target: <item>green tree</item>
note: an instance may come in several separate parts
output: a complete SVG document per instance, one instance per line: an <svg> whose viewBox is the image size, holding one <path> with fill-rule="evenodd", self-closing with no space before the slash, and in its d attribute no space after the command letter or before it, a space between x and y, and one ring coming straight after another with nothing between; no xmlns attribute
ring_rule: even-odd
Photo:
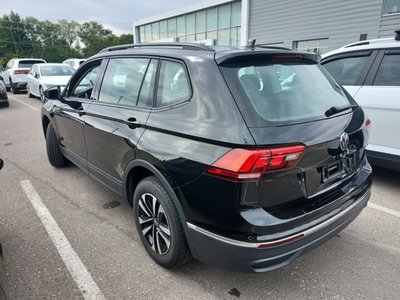
<svg viewBox="0 0 400 300"><path fill-rule="evenodd" d="M84 23L80 26L79 35L80 39L84 46L83 51L84 56L88 57L95 54L102 49L110 46L114 45L114 41L115 35L113 35L112 31L103 27L103 25L93 21Z"/></svg>
<svg viewBox="0 0 400 300"><path fill-rule="evenodd" d="M33 17L22 18L17 14L12 12L8 15L3 15L0 19L0 66L4 66L8 60L14 57L39 57L44 59L49 62L60 62L68 58L75 57L88 57L96 53L106 47L122 44L128 44L133 42L133 34L124 34L120 36L115 36L111 30L104 28L102 24L93 21L80 24L75 21L61 20L56 23L45 20L41 21Z"/></svg>

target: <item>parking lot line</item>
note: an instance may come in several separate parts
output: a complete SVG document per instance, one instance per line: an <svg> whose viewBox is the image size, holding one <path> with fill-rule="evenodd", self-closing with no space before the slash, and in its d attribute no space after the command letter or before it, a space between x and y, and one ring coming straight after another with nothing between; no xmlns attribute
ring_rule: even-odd
<svg viewBox="0 0 400 300"><path fill-rule="evenodd" d="M384 212L386 213L394 216L400 218L400 212L384 207L370 202L368 203L368 207L370 207L379 211Z"/></svg>
<svg viewBox="0 0 400 300"><path fill-rule="evenodd" d="M22 180L20 184L27 196L52 241L65 264L72 277L85 299L106 299L105 297L82 262L53 217L50 212L44 204L29 180Z"/></svg>
<svg viewBox="0 0 400 300"><path fill-rule="evenodd" d="M39 109L22 101L13 97L13 96L8 95L8 97L14 101L18 102L34 110L38 110Z"/></svg>

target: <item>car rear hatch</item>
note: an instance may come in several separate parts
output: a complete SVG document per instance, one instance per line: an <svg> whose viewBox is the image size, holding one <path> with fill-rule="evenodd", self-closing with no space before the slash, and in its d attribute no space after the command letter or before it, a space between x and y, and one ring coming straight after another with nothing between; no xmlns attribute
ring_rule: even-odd
<svg viewBox="0 0 400 300"><path fill-rule="evenodd" d="M32 66L33 65L37 63L45 63L45 61L43 60L20 60L18 64L18 68L17 68L13 71L14 75L25 76L29 73L29 71Z"/></svg>
<svg viewBox="0 0 400 300"><path fill-rule="evenodd" d="M317 217L340 206L358 193L365 193L370 184L369 178L370 170L365 157L365 147L367 143L367 124L363 111L318 63L316 58L309 54L301 54L289 51L283 52L266 51L260 53L255 50L254 54L239 56L232 55L226 59L217 58L222 72L242 113L256 144L254 148L241 150L243 166L251 164L245 168L235 167L238 172L248 172L231 179L243 182L241 192L240 209L262 208L269 214L280 229L288 229ZM232 175L225 170L230 168L224 159L230 156L229 152L214 164L214 172L226 177ZM267 230L274 230L272 225ZM263 220L258 224L266 224Z"/></svg>

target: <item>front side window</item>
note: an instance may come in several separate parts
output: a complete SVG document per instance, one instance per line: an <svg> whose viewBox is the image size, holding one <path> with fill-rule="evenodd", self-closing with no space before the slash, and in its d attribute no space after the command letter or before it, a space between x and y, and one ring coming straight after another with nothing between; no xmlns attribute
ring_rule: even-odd
<svg viewBox="0 0 400 300"><path fill-rule="evenodd" d="M384 56L382 61L377 72L373 85L390 86L400 86L400 52L399 54L387 55Z"/></svg>
<svg viewBox="0 0 400 300"><path fill-rule="evenodd" d="M384 5L384 9L383 14L387 14L398 13L400 12L400 0L386 0Z"/></svg>
<svg viewBox="0 0 400 300"><path fill-rule="evenodd" d="M356 56L354 57L347 57L335 60L330 61L326 63L323 63L323 65L334 78L338 82L343 85L357 85L369 64L369 56Z"/></svg>
<svg viewBox="0 0 400 300"><path fill-rule="evenodd" d="M228 84L234 92L239 105L244 107L246 121L252 127L262 127L272 125L282 125L326 118L325 112L333 106L343 106L353 104L353 100L348 98L342 89L322 67L315 63L282 61L272 62L267 60L263 62L245 63L243 65L225 66L221 68Z"/></svg>
<svg viewBox="0 0 400 300"><path fill-rule="evenodd" d="M95 83L96 85L97 78L99 74L100 64L100 62L96 62L96 63L87 69L85 71L81 76L81 77L77 79L76 83L74 83L71 90L67 89L66 90L68 94L69 97L74 97L79 98L90 99Z"/></svg>
<svg viewBox="0 0 400 300"><path fill-rule="evenodd" d="M189 81L184 65L180 63L171 61L163 61L161 67L157 93L157 106L160 107L169 105L185 101L190 99L191 93Z"/></svg>

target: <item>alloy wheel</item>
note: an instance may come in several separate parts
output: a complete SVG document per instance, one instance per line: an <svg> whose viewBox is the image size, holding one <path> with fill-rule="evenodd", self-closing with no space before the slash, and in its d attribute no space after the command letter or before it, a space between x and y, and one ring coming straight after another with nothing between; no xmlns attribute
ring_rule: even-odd
<svg viewBox="0 0 400 300"><path fill-rule="evenodd" d="M152 250L161 255L166 254L170 248L171 244L171 233L167 216L163 207L161 203L157 199L154 195L148 193L144 193L140 198L138 202L138 218L141 232L150 246Z"/></svg>

